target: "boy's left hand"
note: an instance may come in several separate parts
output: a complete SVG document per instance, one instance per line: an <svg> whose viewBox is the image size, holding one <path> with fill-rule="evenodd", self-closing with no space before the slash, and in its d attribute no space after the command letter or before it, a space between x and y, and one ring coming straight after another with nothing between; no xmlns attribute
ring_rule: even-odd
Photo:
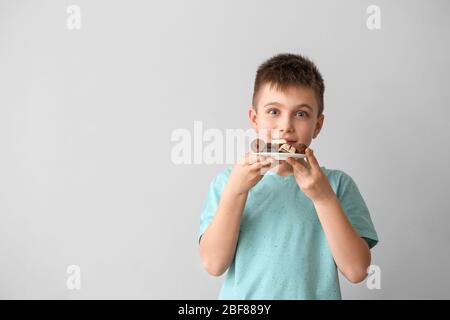
<svg viewBox="0 0 450 320"><path fill-rule="evenodd" d="M305 152L307 161L303 159L297 160L293 158L289 158L285 161L293 167L293 174L300 188L314 203L325 200L331 197L336 196L326 176L323 172L318 162L313 153L313 150L308 147Z"/></svg>

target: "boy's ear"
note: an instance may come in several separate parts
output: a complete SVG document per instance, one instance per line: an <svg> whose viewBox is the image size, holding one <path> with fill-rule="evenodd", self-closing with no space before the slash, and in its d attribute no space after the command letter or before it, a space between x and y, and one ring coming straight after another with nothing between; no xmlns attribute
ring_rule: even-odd
<svg viewBox="0 0 450 320"><path fill-rule="evenodd" d="M320 132L323 125L324 118L324 114L322 114L317 121L316 126L313 137L314 140L317 137Z"/></svg>
<svg viewBox="0 0 450 320"><path fill-rule="evenodd" d="M252 106L251 105L248 111L248 114L249 120L253 129L256 131L258 130L258 126L257 119L256 109Z"/></svg>

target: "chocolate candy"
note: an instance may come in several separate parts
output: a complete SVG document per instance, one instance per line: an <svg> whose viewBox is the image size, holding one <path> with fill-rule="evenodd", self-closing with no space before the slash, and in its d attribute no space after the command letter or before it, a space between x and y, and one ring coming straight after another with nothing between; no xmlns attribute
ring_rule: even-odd
<svg viewBox="0 0 450 320"><path fill-rule="evenodd" d="M296 153L305 154L306 145L302 143L299 144L297 148L287 143L285 139L271 140L273 141L266 143L262 139L258 139L253 140L251 144L251 150L256 153L261 152L285 153Z"/></svg>
<svg viewBox="0 0 450 320"><path fill-rule="evenodd" d="M305 154L305 151L307 147L308 146L302 143L300 143L297 148L297 153L304 154Z"/></svg>
<svg viewBox="0 0 450 320"><path fill-rule="evenodd" d="M282 151L280 151L281 146L287 143L285 139L279 139L277 140L273 140L269 143L267 143L267 151L265 152L273 152L277 153Z"/></svg>
<svg viewBox="0 0 450 320"><path fill-rule="evenodd" d="M264 152L266 148L266 143L261 139L256 139L252 141L251 146L251 150L256 153L260 152Z"/></svg>
<svg viewBox="0 0 450 320"><path fill-rule="evenodd" d="M296 153L296 148L286 143L284 144L282 144L279 149L279 152L292 153Z"/></svg>

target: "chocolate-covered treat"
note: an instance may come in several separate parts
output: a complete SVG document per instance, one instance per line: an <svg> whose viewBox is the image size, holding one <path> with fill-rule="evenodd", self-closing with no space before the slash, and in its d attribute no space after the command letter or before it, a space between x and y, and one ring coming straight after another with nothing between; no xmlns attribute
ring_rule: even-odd
<svg viewBox="0 0 450 320"><path fill-rule="evenodd" d="M305 151L307 147L308 146L302 143L301 143L297 146L296 150L297 148L297 153L304 154L305 154Z"/></svg>
<svg viewBox="0 0 450 320"><path fill-rule="evenodd" d="M256 139L252 141L251 146L251 150L256 153L260 152L264 152L266 149L266 143L261 139Z"/></svg>
<svg viewBox="0 0 450 320"><path fill-rule="evenodd" d="M252 151L257 153L260 152L284 153L292 153L305 154L305 150L307 147L305 144L301 143L297 146L297 148L287 143L288 142L284 139L273 140L267 143L260 139L256 139L252 141L251 146Z"/></svg>
<svg viewBox="0 0 450 320"><path fill-rule="evenodd" d="M281 152L280 150L281 146L287 143L288 142L284 139L280 139L276 140L272 140L271 142L267 143L267 148L266 146L267 151L265 152L272 152L277 153Z"/></svg>
<svg viewBox="0 0 450 320"><path fill-rule="evenodd" d="M286 143L282 145L281 145L279 149L279 152L294 153L296 153L296 148Z"/></svg>
<svg viewBox="0 0 450 320"><path fill-rule="evenodd" d="M256 139L252 141L251 146L251 150L254 152L271 152L278 153L279 151L280 146L287 142L284 140L274 140L271 142L266 143L261 139Z"/></svg>

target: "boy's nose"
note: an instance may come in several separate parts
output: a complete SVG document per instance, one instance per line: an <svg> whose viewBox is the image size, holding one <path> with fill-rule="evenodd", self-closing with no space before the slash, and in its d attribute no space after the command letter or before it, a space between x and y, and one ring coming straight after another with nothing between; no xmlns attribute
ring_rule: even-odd
<svg viewBox="0 0 450 320"><path fill-rule="evenodd" d="M290 118L286 117L284 117L284 118L280 120L279 127L280 132L291 132L293 129L292 123Z"/></svg>

